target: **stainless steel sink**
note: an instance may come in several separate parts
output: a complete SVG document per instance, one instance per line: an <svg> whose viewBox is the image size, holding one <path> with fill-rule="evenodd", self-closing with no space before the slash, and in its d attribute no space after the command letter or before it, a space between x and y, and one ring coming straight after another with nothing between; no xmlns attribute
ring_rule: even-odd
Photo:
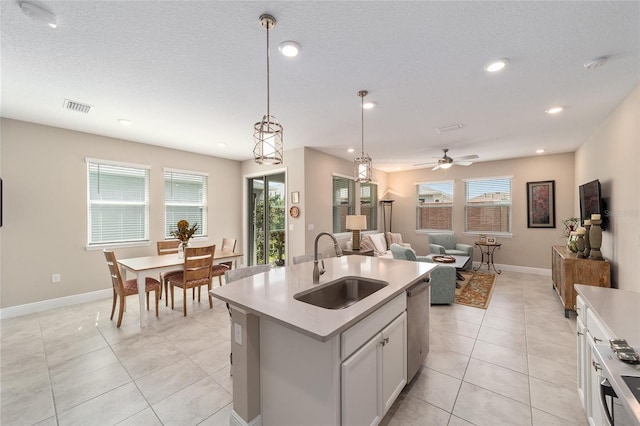
<svg viewBox="0 0 640 426"><path fill-rule="evenodd" d="M355 277L344 277L328 283L318 288L314 288L294 295L294 299L319 307L336 310L346 308L376 292L389 284L387 282L354 276Z"/></svg>

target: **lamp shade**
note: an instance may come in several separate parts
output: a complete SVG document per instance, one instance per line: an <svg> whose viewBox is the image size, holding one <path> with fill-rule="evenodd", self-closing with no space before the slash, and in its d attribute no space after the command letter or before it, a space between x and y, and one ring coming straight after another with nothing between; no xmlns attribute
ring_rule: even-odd
<svg viewBox="0 0 640 426"><path fill-rule="evenodd" d="M346 229L351 230L367 230L367 217L364 215L346 215Z"/></svg>

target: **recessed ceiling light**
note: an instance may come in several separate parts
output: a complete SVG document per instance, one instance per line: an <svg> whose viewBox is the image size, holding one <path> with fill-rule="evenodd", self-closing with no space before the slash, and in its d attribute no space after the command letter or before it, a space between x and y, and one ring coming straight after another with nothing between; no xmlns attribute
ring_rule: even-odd
<svg viewBox="0 0 640 426"><path fill-rule="evenodd" d="M356 150L353 148L349 148L348 151L348 153L352 153Z"/></svg>
<svg viewBox="0 0 640 426"><path fill-rule="evenodd" d="M584 64L584 68L589 69L595 69L601 67L606 63L608 58L606 57L599 57L597 58L591 59L585 62Z"/></svg>
<svg viewBox="0 0 640 426"><path fill-rule="evenodd" d="M545 150L543 149L539 149L535 151L537 154L541 154L545 152Z"/></svg>
<svg viewBox="0 0 640 426"><path fill-rule="evenodd" d="M45 24L52 28L57 28L57 19L55 14L35 4L27 2L21 2L20 5L23 14L35 21L40 23Z"/></svg>
<svg viewBox="0 0 640 426"><path fill-rule="evenodd" d="M284 56L289 57L294 57L298 55L300 51L300 45L297 43L293 41L285 41L281 43L280 43L278 48L279 50Z"/></svg>
<svg viewBox="0 0 640 426"><path fill-rule="evenodd" d="M372 101L368 101L363 103L363 109L370 109L374 108L377 104L376 102Z"/></svg>
<svg viewBox="0 0 640 426"><path fill-rule="evenodd" d="M544 111L548 114L557 114L563 111L563 107L557 106L555 107L553 107L546 110Z"/></svg>
<svg viewBox="0 0 640 426"><path fill-rule="evenodd" d="M485 66L485 70L492 73L497 72L501 70L506 67L509 63L509 59L505 58L502 58L492 62Z"/></svg>
<svg viewBox="0 0 640 426"><path fill-rule="evenodd" d="M132 121L131 121L127 119L119 119L117 120L121 125L128 126L133 124Z"/></svg>
<svg viewBox="0 0 640 426"><path fill-rule="evenodd" d="M217 145L222 148L226 147L226 144L224 143L218 143Z"/></svg>

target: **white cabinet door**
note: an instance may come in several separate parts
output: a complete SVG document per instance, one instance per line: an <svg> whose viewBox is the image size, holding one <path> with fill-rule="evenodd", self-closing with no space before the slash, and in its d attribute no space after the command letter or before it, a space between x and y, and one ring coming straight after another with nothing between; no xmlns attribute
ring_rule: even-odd
<svg viewBox="0 0 640 426"><path fill-rule="evenodd" d="M381 395L382 339L379 332L361 348L342 363L341 373L342 407L342 425L374 425L380 422L382 410L381 403Z"/></svg>
<svg viewBox="0 0 640 426"><path fill-rule="evenodd" d="M382 330L382 395L383 415L387 412L407 382L407 328L406 313L404 313Z"/></svg>
<svg viewBox="0 0 640 426"><path fill-rule="evenodd" d="M602 410L600 399L600 383L602 379L601 374L601 367L598 362L598 360L594 353L593 344L591 340L587 347L589 358L588 372L587 376L588 384L588 396L587 415L590 426L599 426L604 424L604 414ZM588 339L592 339L592 335L588 334Z"/></svg>
<svg viewBox="0 0 640 426"><path fill-rule="evenodd" d="M587 368L589 367L587 350L589 350L589 347L586 341L586 328L580 315L578 315L576 320L577 336L577 374L578 396L586 412L588 412L588 403L587 392L588 388L587 379Z"/></svg>

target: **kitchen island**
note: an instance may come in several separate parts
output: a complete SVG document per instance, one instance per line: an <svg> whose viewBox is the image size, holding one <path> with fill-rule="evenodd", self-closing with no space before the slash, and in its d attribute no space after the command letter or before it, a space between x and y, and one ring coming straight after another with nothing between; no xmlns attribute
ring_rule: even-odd
<svg viewBox="0 0 640 426"><path fill-rule="evenodd" d="M406 382L407 343L406 320L406 290L413 285L427 279L435 264L382 259L365 256L346 256L338 258L325 259L326 273L321 276L319 284L312 284L313 262L273 269L268 273L242 279L211 291L213 296L231 304L233 318L231 330L233 361L234 401L231 424L316 424L321 425L368 422L378 423ZM297 300L293 297L324 286L343 277L355 277L386 282L386 286L344 309L327 309Z"/></svg>

